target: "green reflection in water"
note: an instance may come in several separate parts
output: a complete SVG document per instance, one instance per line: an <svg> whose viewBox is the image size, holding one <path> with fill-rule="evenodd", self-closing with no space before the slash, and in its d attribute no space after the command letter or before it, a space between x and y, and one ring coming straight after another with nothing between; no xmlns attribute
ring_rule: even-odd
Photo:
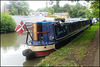
<svg viewBox="0 0 100 67"><path fill-rule="evenodd" d="M16 33L9 33L5 34L1 34L1 47L6 50L7 48L8 47L13 46L16 42L18 34Z"/></svg>

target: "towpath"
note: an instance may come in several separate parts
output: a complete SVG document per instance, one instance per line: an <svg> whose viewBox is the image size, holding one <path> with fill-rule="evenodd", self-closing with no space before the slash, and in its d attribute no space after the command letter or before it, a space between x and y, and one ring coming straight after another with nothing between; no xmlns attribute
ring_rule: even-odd
<svg viewBox="0 0 100 67"><path fill-rule="evenodd" d="M99 67L100 66L99 61L99 50L100 44L99 37L100 27L95 34L94 38L91 42L88 47L87 53L84 55L86 55L84 59L83 60L79 62L80 66L92 66L96 67L94 66Z"/></svg>

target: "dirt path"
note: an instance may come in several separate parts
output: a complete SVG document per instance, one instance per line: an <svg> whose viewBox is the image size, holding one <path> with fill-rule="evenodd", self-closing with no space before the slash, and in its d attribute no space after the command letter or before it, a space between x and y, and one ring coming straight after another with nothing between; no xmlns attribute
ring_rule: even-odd
<svg viewBox="0 0 100 67"><path fill-rule="evenodd" d="M80 66L100 66L99 61L99 45L100 47L99 34L100 30L99 28L95 34L94 38L91 42L88 47L87 53L84 55L86 55L84 59L83 60L79 62Z"/></svg>
<svg viewBox="0 0 100 67"><path fill-rule="evenodd" d="M94 62L94 66L100 66L99 61L99 47L95 55Z"/></svg>

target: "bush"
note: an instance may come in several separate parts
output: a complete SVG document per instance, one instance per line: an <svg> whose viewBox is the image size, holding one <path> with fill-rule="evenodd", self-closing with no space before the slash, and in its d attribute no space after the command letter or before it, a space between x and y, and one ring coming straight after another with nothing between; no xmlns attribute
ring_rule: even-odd
<svg viewBox="0 0 100 67"><path fill-rule="evenodd" d="M16 26L16 24L11 15L7 14L8 13L1 12L1 19L0 24L1 30L0 28L0 33L4 33L13 32Z"/></svg>

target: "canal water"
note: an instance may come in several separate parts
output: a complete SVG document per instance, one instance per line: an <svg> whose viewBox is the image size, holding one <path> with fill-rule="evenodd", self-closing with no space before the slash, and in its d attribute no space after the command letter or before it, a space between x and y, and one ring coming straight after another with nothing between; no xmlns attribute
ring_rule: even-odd
<svg viewBox="0 0 100 67"><path fill-rule="evenodd" d="M19 34L15 32L13 33L1 34L1 66L35 66L45 57L39 58L35 58L31 60L26 60L25 56L22 55L22 52L25 48L24 44L26 39L26 34L25 33L21 35L19 35Z"/></svg>

